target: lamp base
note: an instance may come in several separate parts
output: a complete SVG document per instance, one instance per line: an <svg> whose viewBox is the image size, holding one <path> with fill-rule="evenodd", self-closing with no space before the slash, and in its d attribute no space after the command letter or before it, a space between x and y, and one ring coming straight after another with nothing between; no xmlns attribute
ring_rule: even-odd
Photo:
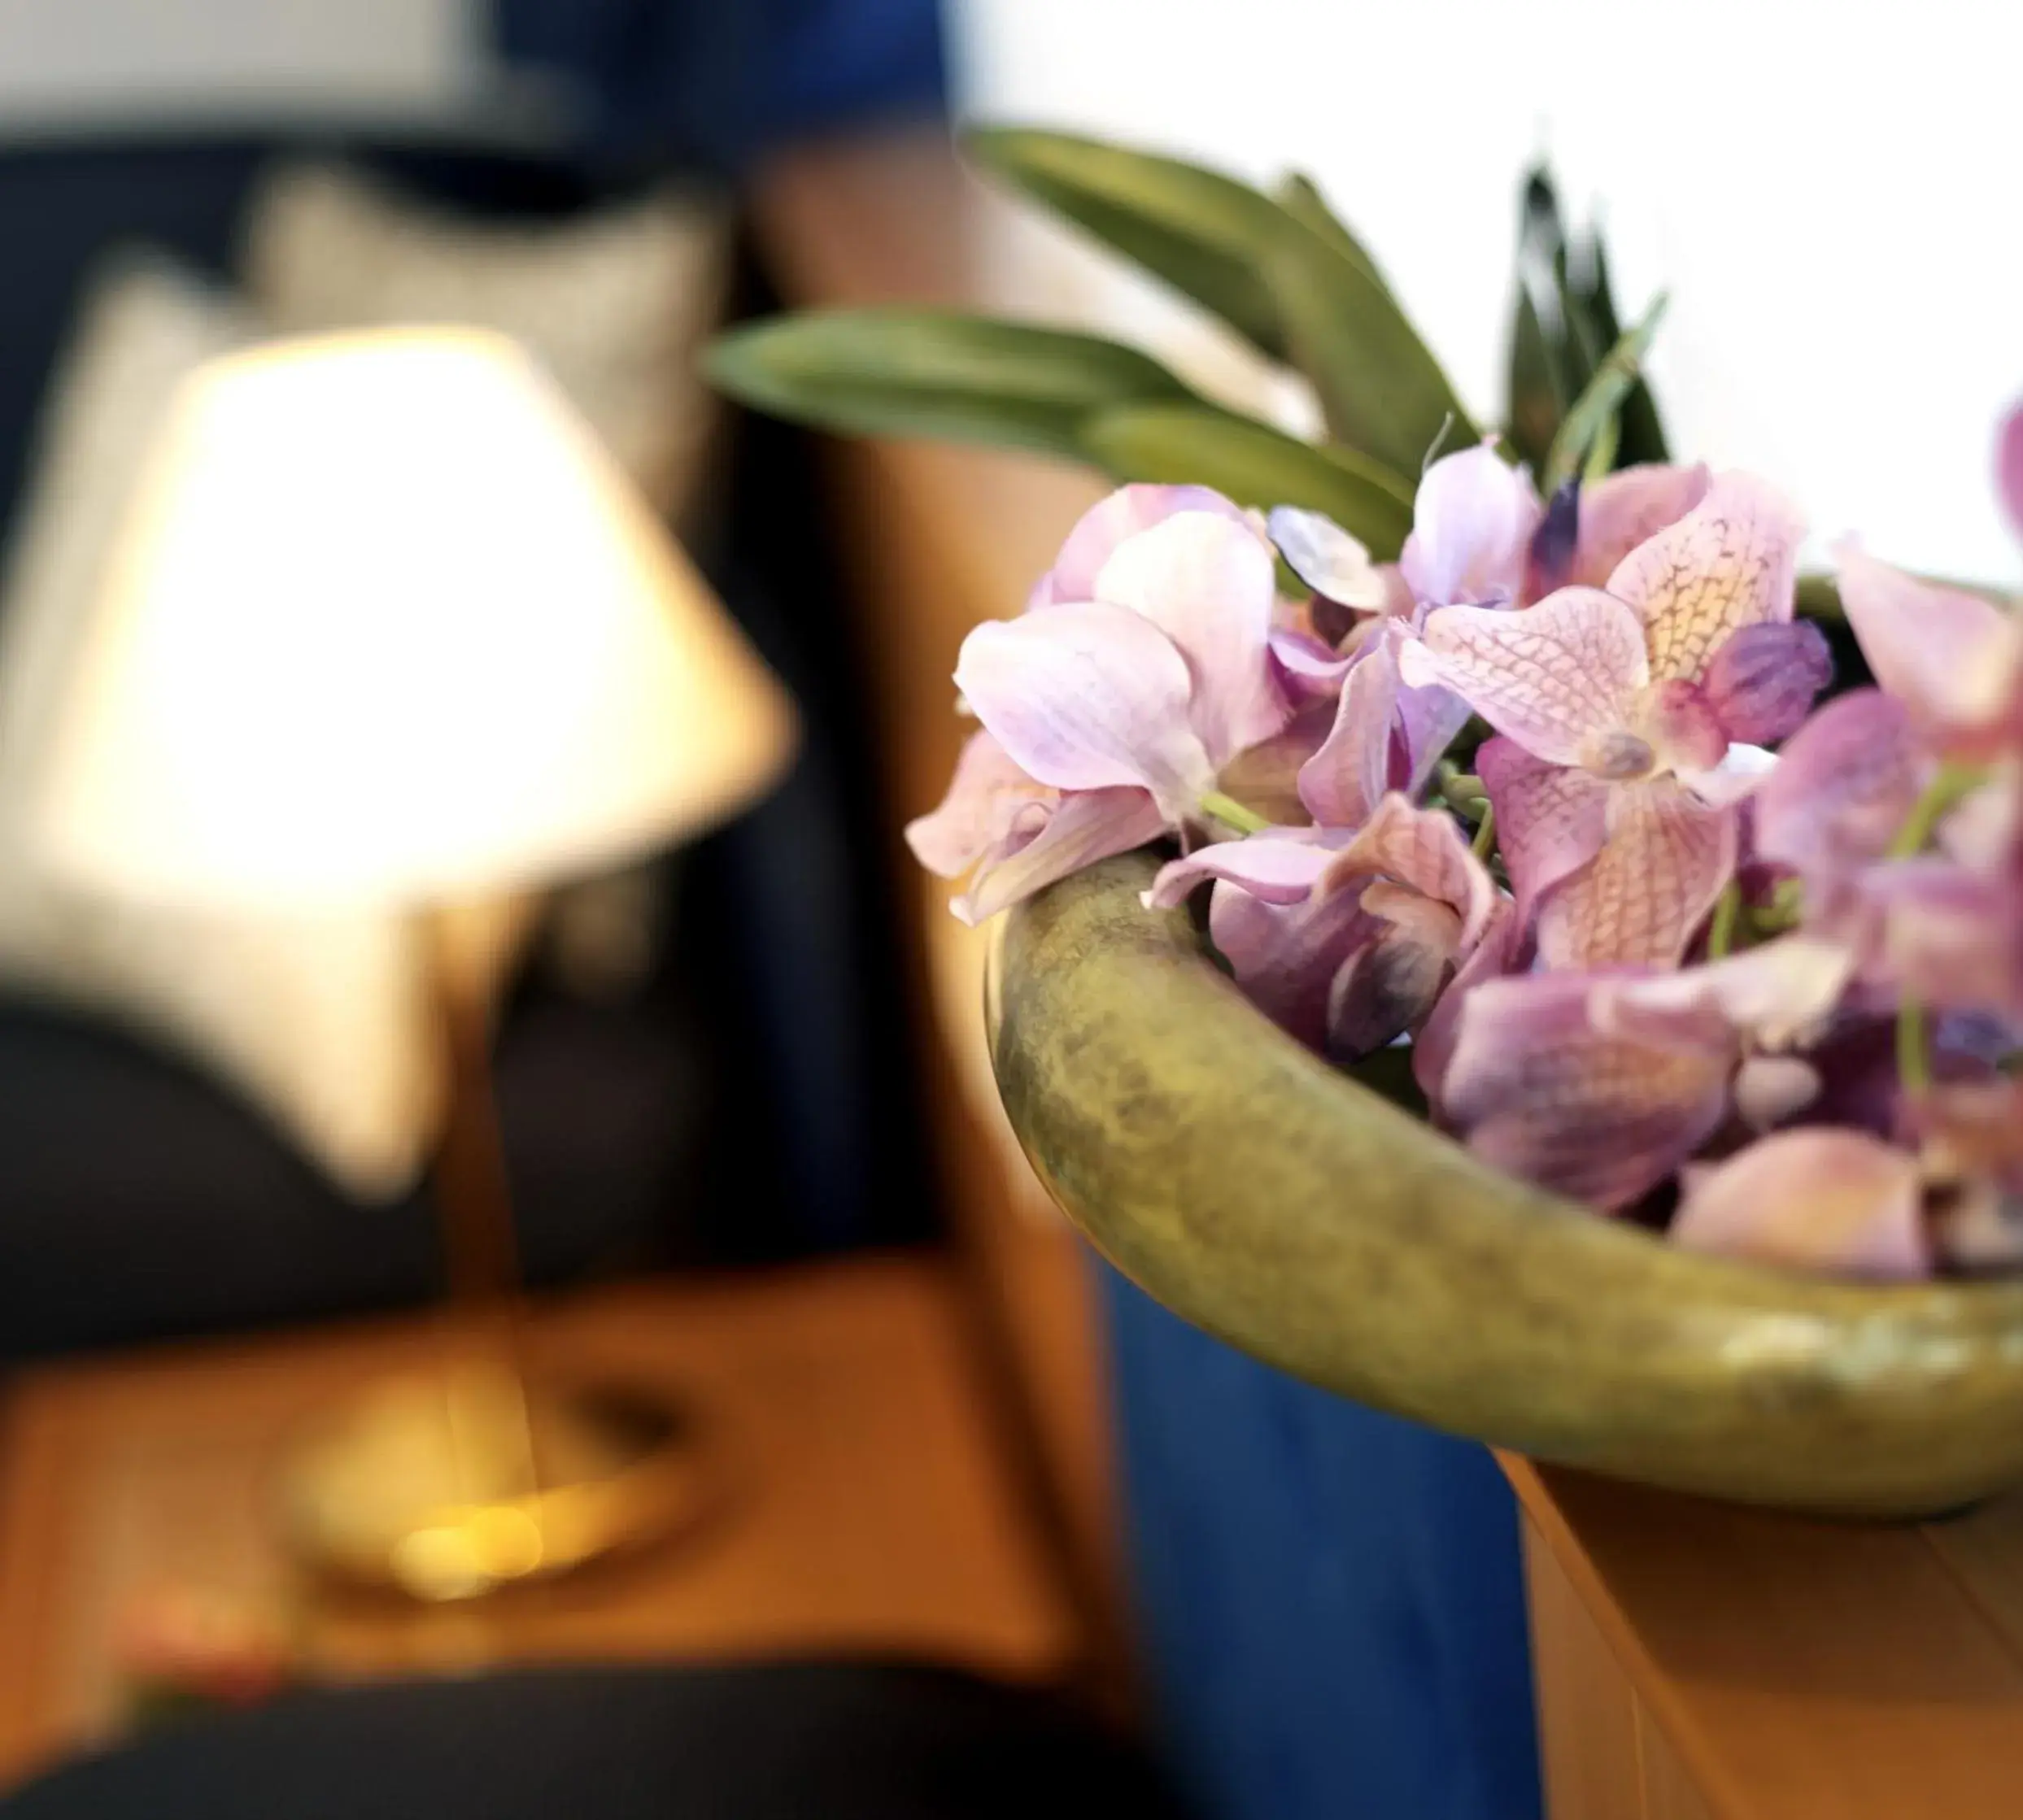
<svg viewBox="0 0 2023 1820"><path fill-rule="evenodd" d="M679 1401L639 1386L524 1378L506 1361L480 1355L373 1385L292 1449L281 1473L281 1514L292 1542L304 1557L345 1578L435 1602L472 1599L514 1584L555 1577L620 1551L678 1534L704 1518L725 1491L724 1461L706 1427Z"/></svg>

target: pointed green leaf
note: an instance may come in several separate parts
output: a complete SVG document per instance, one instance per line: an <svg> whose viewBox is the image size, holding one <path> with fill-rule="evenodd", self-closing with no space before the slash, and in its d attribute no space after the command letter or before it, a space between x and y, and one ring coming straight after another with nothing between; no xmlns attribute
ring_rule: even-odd
<svg viewBox="0 0 2023 1820"><path fill-rule="evenodd" d="M1287 216L1268 268L1298 366L1314 385L1332 438L1371 456L1395 472L1417 475L1444 429L1450 443L1464 446L1477 435L1446 377L1381 281L1335 240Z"/></svg>
<svg viewBox="0 0 2023 1820"><path fill-rule="evenodd" d="M971 440L1080 457L1079 428L1089 414L1121 404L1152 401L1195 402L1196 395L1163 366L1136 351L1093 337L931 311L893 309L820 311L777 318L722 334L704 351L704 372L719 388L738 399L796 420L857 433Z"/></svg>
<svg viewBox="0 0 2023 1820"><path fill-rule="evenodd" d="M1360 265L1380 285L1389 290L1373 259L1353 233L1329 207L1317 185L1303 174L1294 172L1283 179L1277 190L1277 199L1287 212Z"/></svg>
<svg viewBox="0 0 2023 1820"><path fill-rule="evenodd" d="M1192 483L1207 485L1247 506L1296 505L1326 513L1384 560L1396 557L1411 525L1413 485L1351 448L1310 445L1258 422L1201 406L1149 405L1106 411L1088 420L1081 438L1088 456L1118 480Z"/></svg>
<svg viewBox="0 0 2023 1820"><path fill-rule="evenodd" d="M1552 446L1541 485L1548 497L1580 472L1585 458L1636 379L1668 302L1662 293L1655 300L1642 321L1620 337L1601 362L1591 381L1568 411Z"/></svg>
<svg viewBox="0 0 2023 1820"><path fill-rule="evenodd" d="M1511 329L1508 373L1507 436L1521 459L1536 473L1541 472L1565 410L1567 395L1559 373L1556 351L1546 332L1529 290L1519 278Z"/></svg>
<svg viewBox="0 0 2023 1820"><path fill-rule="evenodd" d="M1277 306L1263 276L1265 261L1284 212L1268 198L1240 181L1194 164L1068 134L1028 128L995 128L971 130L964 146L974 160L1158 276L1223 320L1268 355L1281 357L1287 344Z"/></svg>
<svg viewBox="0 0 2023 1820"><path fill-rule="evenodd" d="M1670 459L1668 446L1655 397L1646 381L1641 377L1625 395L1619 411L1620 437L1616 458L1619 465L1666 462ZM1620 336L1620 324L1611 285L1604 245L1598 229L1590 235L1588 250L1589 274L1585 297L1591 316L1605 341L1611 345Z"/></svg>

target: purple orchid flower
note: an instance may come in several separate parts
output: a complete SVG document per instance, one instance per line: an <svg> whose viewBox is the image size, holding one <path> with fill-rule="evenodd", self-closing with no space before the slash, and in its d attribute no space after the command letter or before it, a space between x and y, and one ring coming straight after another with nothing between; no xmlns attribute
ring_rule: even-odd
<svg viewBox="0 0 2023 1820"><path fill-rule="evenodd" d="M980 625L964 640L954 680L983 729L970 744L941 807L909 826L908 838L924 865L947 877L974 867L970 890L952 906L958 916L974 921L1101 858L1197 822L1226 764L1280 734L1293 715L1268 649L1275 598L1272 551L1254 526L1229 503L1198 489L1126 488L1093 508L1073 530L1057 566L1020 618Z"/></svg>
<svg viewBox="0 0 2023 1820"><path fill-rule="evenodd" d="M1746 476L1713 481L1698 507L1630 553L1611 574L1607 590L1569 586L1516 613L1452 607L1431 614L1398 657L1404 683L1450 687L1499 731L1478 756L1523 913L1537 915L1539 953L1552 968L1676 964L1735 868L1737 804L1773 763L1757 742L1790 733L1831 670L1817 629L1790 623L1800 522L1781 496Z"/></svg>
<svg viewBox="0 0 2023 1820"><path fill-rule="evenodd" d="M1397 793L1384 797L1360 830L1275 830L1206 847L1164 867L1147 895L1149 906L1179 903L1201 883L1213 881L1210 931L1239 983L1266 1013L1302 1041L1337 1060L1353 1060L1424 1025L1450 978L1496 937L1506 903L1447 814L1419 808Z"/></svg>
<svg viewBox="0 0 2023 1820"><path fill-rule="evenodd" d="M1782 938L1741 955L1679 973L1630 968L1590 973L1544 973L1485 981L1467 995L1433 1101L1442 1121L1498 1165L1608 1211L1629 1205L1667 1178L1738 1111L1751 1122L1774 1123L1799 1111L1818 1089L1803 1062L1784 1052L1809 1040L1831 1015L1847 980L1851 961L1840 946L1800 935Z"/></svg>

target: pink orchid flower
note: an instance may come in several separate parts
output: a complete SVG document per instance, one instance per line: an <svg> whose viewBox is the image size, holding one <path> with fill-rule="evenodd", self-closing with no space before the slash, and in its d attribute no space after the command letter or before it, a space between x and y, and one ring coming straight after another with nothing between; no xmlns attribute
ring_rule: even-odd
<svg viewBox="0 0 2023 1820"><path fill-rule="evenodd" d="M1353 1060L1423 1025L1450 979L1497 936L1506 906L1485 866L1471 854L1453 819L1393 794L1382 799L1360 831L1275 830L1206 847L1163 868L1146 898L1149 907L1171 907L1212 880L1210 932L1239 984L1269 1017L1312 1047L1338 1060Z"/></svg>
<svg viewBox="0 0 2023 1820"><path fill-rule="evenodd" d="M1628 1206L1668 1178L1737 1112L1750 1125L1772 1126L1803 1109L1819 1085L1803 1060L1784 1052L1811 1039L1832 1013L1847 980L1851 961L1840 946L1799 935L1782 938L1731 958L1674 973L1638 969L1591 973L1546 973L1485 981L1467 995L1433 1100L1439 1116L1479 1153L1510 1171L1608 1211Z"/></svg>
<svg viewBox="0 0 2023 1820"><path fill-rule="evenodd" d="M1795 552L1803 529L1790 507L1769 487L1742 476L1714 481L1698 507L1624 558L1603 590L1571 586L1516 613L1452 607L1433 613L1399 654L1401 679L1409 686L1450 687L1499 731L1478 756L1522 914L1537 913L1539 952L1550 967L1676 964L1734 869L1737 803L1773 762L1760 744L1791 732L1829 674L1826 647L1815 628L1792 623Z"/></svg>
<svg viewBox="0 0 2023 1820"><path fill-rule="evenodd" d="M1711 484L1711 472L1703 464L1687 467L1642 464L1611 474L1592 485L1571 482L1550 501L1531 543L1523 604L1528 604L1564 586L1602 587L1615 568L1633 551L1700 505Z"/></svg>
<svg viewBox="0 0 2023 1820"><path fill-rule="evenodd" d="M953 905L958 916L974 921L1096 860L1197 822L1225 765L1281 733L1293 712L1268 650L1275 599L1273 553L1260 533L1229 503L1197 489L1126 488L1092 510L1071 533L1057 564L1020 618L978 625L963 642L954 680L983 731L970 742L942 805L908 827L908 840L925 866L947 877L974 867L970 890Z"/></svg>

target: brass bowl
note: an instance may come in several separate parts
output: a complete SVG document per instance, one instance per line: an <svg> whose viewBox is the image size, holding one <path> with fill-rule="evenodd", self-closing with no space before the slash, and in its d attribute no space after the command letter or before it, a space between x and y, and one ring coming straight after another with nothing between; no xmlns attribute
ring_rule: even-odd
<svg viewBox="0 0 2023 1820"><path fill-rule="evenodd" d="M1954 1509L2023 1478L2023 1282L1877 1287L1829 1282L1686 1252L1509 1178L1311 1055L1257 1013L1217 967L1186 912L1147 912L1138 901L1157 862L1138 853L1110 861L1057 886L1001 919L988 969L988 1019L995 1072L1012 1126L1052 1195L1107 1259L1162 1304L1262 1361L1345 1397L1466 1436L1623 1478L1755 1504L1851 1517L1910 1517Z"/></svg>

